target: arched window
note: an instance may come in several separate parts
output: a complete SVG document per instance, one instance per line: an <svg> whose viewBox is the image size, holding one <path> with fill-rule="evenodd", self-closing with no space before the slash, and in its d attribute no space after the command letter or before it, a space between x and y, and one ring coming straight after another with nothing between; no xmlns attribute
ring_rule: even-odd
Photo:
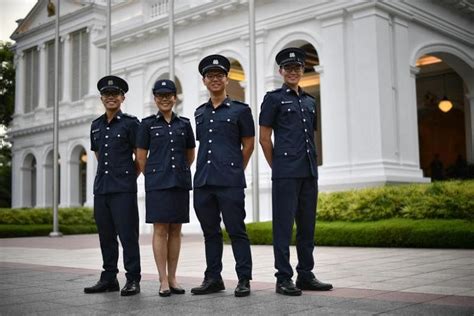
<svg viewBox="0 0 474 316"><path fill-rule="evenodd" d="M36 183L37 179L37 164L36 159L33 154L29 154L24 158L22 169L21 168L22 174L23 198L23 207L35 207L37 203L37 197L36 193L37 189Z"/></svg>

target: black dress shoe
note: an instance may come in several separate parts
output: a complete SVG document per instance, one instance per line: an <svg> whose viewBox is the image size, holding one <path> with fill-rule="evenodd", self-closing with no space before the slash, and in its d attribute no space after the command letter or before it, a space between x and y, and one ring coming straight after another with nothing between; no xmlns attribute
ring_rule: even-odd
<svg viewBox="0 0 474 316"><path fill-rule="evenodd" d="M327 291L332 289L333 288L332 284L320 282L317 278L314 277L310 279L306 279L298 278L296 282L296 286L302 290L317 291Z"/></svg>
<svg viewBox="0 0 474 316"><path fill-rule="evenodd" d="M172 294L171 293L170 289L165 290L161 290L161 285L159 291L159 296L162 297L168 297Z"/></svg>
<svg viewBox="0 0 474 316"><path fill-rule="evenodd" d="M223 282L222 279L217 280L215 279L205 278L200 286L191 289L191 293L195 294L196 295L201 295L219 292L220 291L225 290L225 287Z"/></svg>
<svg viewBox="0 0 474 316"><path fill-rule="evenodd" d="M84 288L84 293L90 294L93 293L112 292L119 291L119 284L117 279L115 279L111 281L106 281L100 280L93 286Z"/></svg>
<svg viewBox="0 0 474 316"><path fill-rule="evenodd" d="M237 297L242 297L250 295L250 281L247 279L240 279L238 283L236 288L234 292L234 295Z"/></svg>
<svg viewBox="0 0 474 316"><path fill-rule="evenodd" d="M130 279L122 289L121 292L121 296L131 296L140 293L140 286L139 281L131 280Z"/></svg>
<svg viewBox="0 0 474 316"><path fill-rule="evenodd" d="M289 280L284 280L281 282L277 282L276 287L276 293L277 293L289 296L299 296L302 294L302 290L295 286L295 285L291 279L287 279Z"/></svg>
<svg viewBox="0 0 474 316"><path fill-rule="evenodd" d="M185 289L182 288L178 286L179 287L174 287L170 286L170 290L172 294L185 294Z"/></svg>

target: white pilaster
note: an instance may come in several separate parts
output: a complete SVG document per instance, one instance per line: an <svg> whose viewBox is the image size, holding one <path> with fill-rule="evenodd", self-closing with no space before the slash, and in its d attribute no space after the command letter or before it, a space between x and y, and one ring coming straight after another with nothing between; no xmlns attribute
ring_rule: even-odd
<svg viewBox="0 0 474 316"><path fill-rule="evenodd" d="M97 165L97 160L93 151L89 150L87 150L87 171L86 182L87 180L86 187L86 201L84 205L86 207L93 207L94 196L93 193L94 182L96 173Z"/></svg>
<svg viewBox="0 0 474 316"><path fill-rule="evenodd" d="M38 45L39 57L39 73L38 77L39 81L39 90L38 94L39 98L38 103L38 109L44 109L47 107L48 87L48 66L47 64L48 62L46 44L45 43Z"/></svg>
<svg viewBox="0 0 474 316"><path fill-rule="evenodd" d="M67 34L63 36L62 35L61 40L64 44L63 59L63 87L62 102L71 102L71 96L72 80L71 76L72 72L71 46L71 39L69 34Z"/></svg>
<svg viewBox="0 0 474 316"><path fill-rule="evenodd" d="M96 38L99 34L101 28L94 27L88 28L89 34L89 81L88 95L97 95L97 90L96 85L101 76L101 72L102 66L100 63L100 49L93 43Z"/></svg>
<svg viewBox="0 0 474 316"><path fill-rule="evenodd" d="M24 77L25 73L24 64L25 63L24 58L24 53L21 51L15 55L15 62L16 72L15 79L16 83L15 90L15 115L20 115L24 113L24 108L25 100L24 96L25 86L25 82Z"/></svg>
<svg viewBox="0 0 474 316"><path fill-rule="evenodd" d="M318 133L322 134L323 167L322 172L326 169L343 165L349 165L351 162L351 153L350 130L352 128L350 119L354 104L348 100L347 93L349 86L349 73L347 67L347 38L345 32L345 20L341 10L340 14L331 17L322 21L322 36L326 39L324 49L326 53L317 70L320 74L321 83L320 87L321 91L321 126L318 127Z"/></svg>

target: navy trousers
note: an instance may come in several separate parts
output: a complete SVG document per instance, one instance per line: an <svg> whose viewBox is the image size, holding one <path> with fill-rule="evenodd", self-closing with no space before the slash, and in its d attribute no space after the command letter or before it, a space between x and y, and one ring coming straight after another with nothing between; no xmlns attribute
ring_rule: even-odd
<svg viewBox="0 0 474 316"><path fill-rule="evenodd" d="M116 276L118 272L117 264L119 253L119 247L117 239L118 234L123 250L123 257L127 280L141 281L141 274L139 243L139 222L137 200L136 193L112 193L108 194L94 195L94 216L98 231L103 261L103 271L101 275L101 280L108 281L113 280Z"/></svg>
<svg viewBox="0 0 474 316"><path fill-rule="evenodd" d="M194 189L194 207L204 235L205 241L206 262L207 266L205 273L205 278L221 279L222 264L223 244L222 233L220 225L221 219L221 214L227 231L231 240L232 248L236 264L235 268L239 279L252 279L252 262L250 244L246 231L244 221L246 214L244 207L244 202L245 196L243 188L236 187L202 186Z"/></svg>
<svg viewBox="0 0 474 316"><path fill-rule="evenodd" d="M275 267L277 271L275 274L278 282L292 278L293 272L290 262L290 253L289 248L292 236L294 222L296 222L296 246L298 258L298 264L296 268L299 277L308 279L312 277L312 270L314 266L313 249L314 251L314 238L318 190L317 185L317 179L313 178L290 178L288 179L274 179L272 187L272 198L273 210L272 214L273 238L273 245L275 261Z"/></svg>

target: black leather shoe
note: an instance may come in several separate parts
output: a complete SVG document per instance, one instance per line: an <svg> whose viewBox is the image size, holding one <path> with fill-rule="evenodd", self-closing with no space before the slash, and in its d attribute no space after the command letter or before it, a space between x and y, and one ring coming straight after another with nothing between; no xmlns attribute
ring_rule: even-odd
<svg viewBox="0 0 474 316"><path fill-rule="evenodd" d="M296 286L302 290L317 291L327 291L332 289L333 288L332 284L320 282L317 278L314 277L310 279L306 279L298 278L297 277Z"/></svg>
<svg viewBox="0 0 474 316"><path fill-rule="evenodd" d="M247 279L240 279L238 283L236 289L235 287L234 295L237 297L242 297L250 295L250 281Z"/></svg>
<svg viewBox="0 0 474 316"><path fill-rule="evenodd" d="M159 296L162 297L168 297L172 294L171 293L170 289L165 290L161 290L161 285L159 291Z"/></svg>
<svg viewBox="0 0 474 316"><path fill-rule="evenodd" d="M276 287L276 293L277 293L289 296L300 296L302 293L301 289L295 286L295 285L291 279L289 279L281 282L277 282Z"/></svg>
<svg viewBox="0 0 474 316"><path fill-rule="evenodd" d="M117 279L115 279L111 281L104 281L100 280L93 286L84 288L84 293L90 294L94 293L111 292L119 291L119 284Z"/></svg>
<svg viewBox="0 0 474 316"><path fill-rule="evenodd" d="M122 289L121 292L121 296L131 296L140 293L140 286L139 281L134 281L136 280L130 281L130 279Z"/></svg>
<svg viewBox="0 0 474 316"><path fill-rule="evenodd" d="M223 282L222 279L216 280L217 279L212 279L208 278L210 279L204 279L201 285L202 286L196 287L191 289L191 293L197 295L201 295L219 292L220 291L225 290L225 287Z"/></svg>
<svg viewBox="0 0 474 316"><path fill-rule="evenodd" d="M170 292L173 294L185 294L185 289L182 288L178 286L179 287L174 287L170 286Z"/></svg>

